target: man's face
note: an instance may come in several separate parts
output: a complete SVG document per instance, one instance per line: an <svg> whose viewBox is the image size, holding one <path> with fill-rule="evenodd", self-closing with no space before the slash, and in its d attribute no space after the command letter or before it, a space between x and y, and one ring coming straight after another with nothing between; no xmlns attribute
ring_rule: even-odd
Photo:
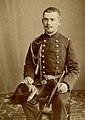
<svg viewBox="0 0 85 120"><path fill-rule="evenodd" d="M58 13L56 12L50 12L52 13L45 12L43 16L42 22L44 27L45 31L46 32L50 34L57 32L60 25L60 17Z"/></svg>

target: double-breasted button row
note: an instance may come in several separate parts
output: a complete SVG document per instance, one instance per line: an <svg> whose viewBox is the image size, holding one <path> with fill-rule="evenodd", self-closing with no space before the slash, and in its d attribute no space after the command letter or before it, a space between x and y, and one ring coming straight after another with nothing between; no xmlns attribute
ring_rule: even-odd
<svg viewBox="0 0 85 120"><path fill-rule="evenodd" d="M43 70L42 73L45 74L45 69L44 71L45 67L44 62L45 64L44 56L45 58L44 54L45 50L43 48L42 50L42 54L43 52L42 56L43 60L42 61L43 64L42 65ZM47 40L44 39L44 42L42 46L44 48L46 45L45 44Z"/></svg>
<svg viewBox="0 0 85 120"><path fill-rule="evenodd" d="M55 69L58 70L58 66L56 66L60 63L59 60L59 43L58 45L59 41L60 40L55 40L56 44L56 46L55 46L57 50L56 51L56 59L57 57L56 65ZM56 72L55 74L57 74Z"/></svg>
<svg viewBox="0 0 85 120"><path fill-rule="evenodd" d="M56 64L59 64L59 46L58 42L60 41L56 40L55 39L56 45L56 50L57 48L56 53L57 53L56 57L58 60L57 59ZM58 70L58 66L56 66L55 69ZM56 72L55 74L57 74Z"/></svg>
<svg viewBox="0 0 85 120"><path fill-rule="evenodd" d="M58 70L59 69L58 64L60 63L59 58L59 46L58 42L60 41L56 40L55 41L54 45L56 54L56 61L55 59L56 63L55 62L56 66L52 66L56 69L54 70ZM47 40L44 39L42 46L42 71L44 75L45 73L45 69L46 67L44 63L45 63L45 55L44 54ZM55 74L57 74L56 72ZM49 53L48 52L48 54L49 54ZM50 56L49 55L49 57L50 57Z"/></svg>
<svg viewBox="0 0 85 120"><path fill-rule="evenodd" d="M42 46L43 48L42 49L42 53L44 53L46 51L43 49L46 45L45 44L47 40L44 39L44 42ZM46 57L44 55L44 54L42 54L42 58ZM45 63L45 61L42 62Z"/></svg>

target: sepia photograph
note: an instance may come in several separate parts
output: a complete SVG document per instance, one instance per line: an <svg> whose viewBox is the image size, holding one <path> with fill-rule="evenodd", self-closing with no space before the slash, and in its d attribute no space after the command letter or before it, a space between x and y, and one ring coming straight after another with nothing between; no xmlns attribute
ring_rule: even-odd
<svg viewBox="0 0 85 120"><path fill-rule="evenodd" d="M0 0L0 120L85 120L85 65L84 61L85 57L85 0Z"/></svg>

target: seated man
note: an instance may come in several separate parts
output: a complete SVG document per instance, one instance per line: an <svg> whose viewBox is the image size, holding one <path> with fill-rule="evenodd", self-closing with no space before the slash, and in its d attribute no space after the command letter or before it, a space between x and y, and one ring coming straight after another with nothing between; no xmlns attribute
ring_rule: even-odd
<svg viewBox="0 0 85 120"><path fill-rule="evenodd" d="M42 82L41 83L45 86L44 88L41 96L45 97L49 95L50 94L64 71L65 71L65 74L63 78L61 83L58 84L58 88L53 97L51 103L52 101L53 119L54 120L66 120L66 108L65 106L70 96L70 92L73 88L77 79L78 79L80 70L79 65L78 59L76 53L72 40L69 39L59 33L59 28L61 24L61 14L59 10L57 8L53 7L48 7L43 13L42 23L45 31L44 34L42 34L36 39L31 43L27 54L24 69L24 79L22 83L24 83L28 85L29 86L29 90L32 92L28 97L26 102L22 104L23 109L26 115L27 120L36 120L37 114L38 116L38 111L35 105L31 104L31 102L30 101L35 98L34 96L38 94L38 92L37 88L34 84Z"/></svg>

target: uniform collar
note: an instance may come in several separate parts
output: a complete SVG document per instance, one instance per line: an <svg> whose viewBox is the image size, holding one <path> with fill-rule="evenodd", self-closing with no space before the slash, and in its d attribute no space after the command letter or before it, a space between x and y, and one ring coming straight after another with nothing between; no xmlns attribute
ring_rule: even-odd
<svg viewBox="0 0 85 120"><path fill-rule="evenodd" d="M44 36L50 38L57 38L59 36L59 32L54 33L53 35L50 35L45 32Z"/></svg>

